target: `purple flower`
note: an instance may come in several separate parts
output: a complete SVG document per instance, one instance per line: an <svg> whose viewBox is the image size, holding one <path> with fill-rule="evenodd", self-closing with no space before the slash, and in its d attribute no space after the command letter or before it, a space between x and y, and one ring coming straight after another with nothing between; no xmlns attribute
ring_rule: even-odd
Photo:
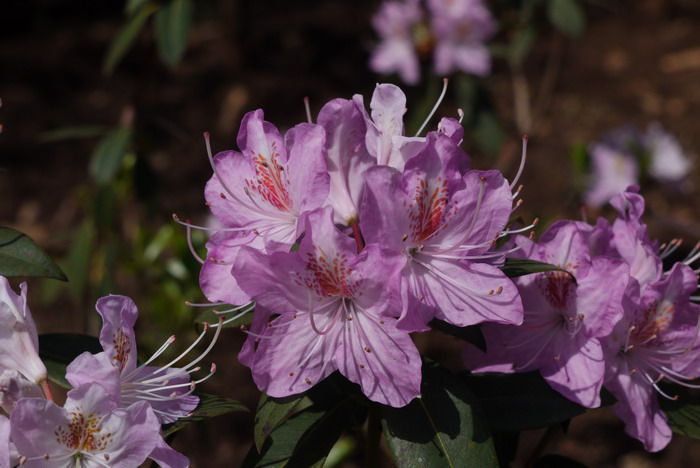
<svg viewBox="0 0 700 468"><path fill-rule="evenodd" d="M357 221L359 204L364 184L363 174L365 170L376 164L376 156L371 155L368 151L365 142L367 132L366 113L363 108L358 108L354 100L334 99L323 106L318 116L318 124L326 131L326 142L327 164L330 180L330 187L327 204L333 207L336 222L349 226Z"/></svg>
<svg viewBox="0 0 700 468"><path fill-rule="evenodd" d="M457 70L476 75L484 76L489 73L491 65L490 54L484 43L493 35L495 28L495 22L482 0L428 0L428 6L432 16L431 28L436 40L434 56L434 68L437 75L446 75Z"/></svg>
<svg viewBox="0 0 700 468"><path fill-rule="evenodd" d="M91 383L70 391L63 409L50 401L37 398L29 398L20 400L11 416L11 438L20 455L19 460L22 466L39 468L77 466L131 468L138 466L145 460L161 438L159 422L146 402L138 402L126 408L119 408L106 391L99 383Z"/></svg>
<svg viewBox="0 0 700 468"><path fill-rule="evenodd" d="M600 403L599 393L603 382L605 367L600 339L608 335L622 314L622 298L629 279L628 267L621 261L605 257L591 258L584 238L574 222L559 222L552 226L536 244L523 238L518 242L526 244L516 255L556 265L566 270L526 275L515 280L521 295L525 316L521 327L484 324L482 330L487 341L488 352L486 356L471 346L465 350L465 359L468 367L476 371L525 371L538 369L550 386L568 398L586 407L597 407Z"/></svg>
<svg viewBox="0 0 700 468"><path fill-rule="evenodd" d="M38 337L35 325L27 304L27 283L20 284L20 295L16 294L5 277L0 276L0 371L9 370L14 370L19 372L28 380L34 383L41 384L46 381L47 375L46 369L38 354Z"/></svg>
<svg viewBox="0 0 700 468"><path fill-rule="evenodd" d="M698 328L698 306L689 301L691 295L697 288L697 278L692 269L678 262L664 279L648 284L641 292L638 282L631 283L625 302L625 314L615 327L611 335L604 340L606 355L606 370L605 387L613 393L619 402L613 409L625 423L627 433L643 442L647 451L658 451L665 447L671 438L671 431L654 395L655 391L668 398L673 398L659 388L658 383L663 379L697 389L697 385L687 384L695 377L700 369L699 349L697 344Z"/></svg>
<svg viewBox="0 0 700 468"><path fill-rule="evenodd" d="M66 379L76 388L98 380L121 407L127 407L138 401L145 401L149 403L161 424L173 422L179 418L187 416L198 404L199 398L191 394L196 382L192 382L189 374L200 369L194 366L205 356L216 340L220 329L207 350L199 357L182 368L171 367L176 363L203 338L204 332L185 352L165 366L157 367L148 365L174 341L173 336L148 360L143 365L137 365L137 355L135 335L133 328L139 312L130 297L111 295L98 300L96 307L103 320L103 325L99 338L105 352L94 355L86 352L77 357L67 368Z"/></svg>
<svg viewBox="0 0 700 468"><path fill-rule="evenodd" d="M397 407L405 405L419 395L421 368L420 356L408 334L397 329L395 316L400 306L387 287L401 266L401 258L377 245L369 245L359 254L355 254L355 242L335 228L331 209L310 212L306 220L305 235L297 252L276 252L266 255L255 249L242 247L233 266L232 272L242 289L252 296L259 307L242 361L251 366L254 379L259 388L275 398L303 392L337 369L350 380L360 385L365 395L371 400ZM253 354L252 345L255 340L259 342ZM279 315L270 320L271 311Z"/></svg>
<svg viewBox="0 0 700 468"><path fill-rule="evenodd" d="M214 175L206 185L205 195L212 212L224 226L208 245L211 249L203 266L200 278L202 289L211 301L226 300L241 304L249 301L229 278L227 260L235 256L240 245L246 244L271 251L288 249L301 233L304 212L323 206L328 195L330 177L327 170L324 147L325 133L321 126L301 123L286 133L285 140L272 124L264 120L262 109L248 113L243 119L237 140L241 152L228 151L217 154L212 160Z"/></svg>
<svg viewBox="0 0 700 468"><path fill-rule="evenodd" d="M591 157L592 173L590 177L589 187L584 195L585 203L590 206L597 207L601 206L617 195L625 191L629 185L637 185L639 176L639 167L635 156L622 148L600 143L592 146L589 150Z"/></svg>
<svg viewBox="0 0 700 468"><path fill-rule="evenodd" d="M419 4L419 0L407 0L405 1L388 1L384 2L372 20L374 27L382 41L373 52L370 59L370 68L375 72L385 74L397 72L405 83L412 85L418 83L420 76L419 63L412 29L422 21L422 11Z"/></svg>
<svg viewBox="0 0 700 468"><path fill-rule="evenodd" d="M361 226L363 235L368 242L383 243L401 254L403 265L398 287L404 305L399 326L408 331L426 330L429 319L437 317L460 327L486 321L518 324L522 319L522 309L515 285L497 268L477 261L491 258L496 254L486 253L502 233L512 210L512 196L507 181L496 171L472 171L462 176L458 170L462 152L449 137L438 132L430 132L421 153L407 162L403 173L389 167L375 167L366 172L367 183L361 211Z"/></svg>
<svg viewBox="0 0 700 468"><path fill-rule="evenodd" d="M645 148L650 156L650 161L649 174L659 181L668 183L679 182L686 178L692 167L692 163L689 158L685 155L679 143L675 137L664 130L659 123L650 124L645 133L642 137Z"/></svg>

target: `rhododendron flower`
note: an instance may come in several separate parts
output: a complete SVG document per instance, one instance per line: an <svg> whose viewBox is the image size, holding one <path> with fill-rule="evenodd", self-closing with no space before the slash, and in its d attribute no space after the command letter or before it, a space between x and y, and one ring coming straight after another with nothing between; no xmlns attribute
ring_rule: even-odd
<svg viewBox="0 0 700 468"><path fill-rule="evenodd" d="M50 401L37 398L29 398L20 400L11 416L11 439L18 451L20 464L29 468L99 467L130 468L139 466L153 450L161 437L159 423L147 402L138 402L126 408L118 408L105 388L98 383L91 383L70 391L63 409Z"/></svg>
<svg viewBox="0 0 700 468"><path fill-rule="evenodd" d="M649 174L656 179L662 182L678 182L683 180L688 174L692 167L692 162L684 153L679 143L675 137L663 129L660 124L654 123L649 126L642 138L646 150L650 156Z"/></svg>
<svg viewBox="0 0 700 468"><path fill-rule="evenodd" d="M658 392L666 398L674 398L659 388L658 383L663 379L698 389L698 385L689 384L700 369L699 349L697 344L699 322L698 305L690 303L690 296L697 288L697 278L692 269L678 262L664 279L651 283L641 292L637 282L632 283L625 305L625 314L615 327L613 333L604 341L606 352L606 373L605 386L618 399L618 404L613 407L614 411L625 423L625 429L628 434L642 441L647 451L658 451L665 447L671 438L671 430L654 394Z"/></svg>
<svg viewBox="0 0 700 468"><path fill-rule="evenodd" d="M597 207L601 206L617 195L625 191L629 185L637 185L639 176L639 166L635 156L624 149L601 143L591 146L590 151L592 172L588 189L584 195L585 203L590 206Z"/></svg>
<svg viewBox="0 0 700 468"><path fill-rule="evenodd" d="M16 370L33 383L40 384L46 381L47 375L46 369L38 354L38 337L35 325L27 304L27 283L20 284L20 295L16 294L5 277L0 276L0 371L9 370Z"/></svg>
<svg viewBox="0 0 700 468"><path fill-rule="evenodd" d="M523 238L517 241L526 244L523 248L511 254L556 265L566 270L532 274L514 279L522 298L525 315L522 326L518 327L493 324L482 324L482 331L486 339L488 351L485 355L472 346L466 347L464 356L468 367L475 371L526 371L538 369L550 386L568 398L586 407L600 406L600 390L603 382L605 367L600 339L608 335L622 315L622 297L629 280L629 269L622 261L606 257L590 258L586 241L574 222L560 222L553 225L536 244Z"/></svg>
<svg viewBox="0 0 700 468"><path fill-rule="evenodd" d="M220 329L206 352L192 362L181 368L172 367L186 352L162 368L148 365L174 341L173 336L144 364L138 366L135 335L133 327L138 316L138 310L130 297L111 295L98 300L96 308L103 320L100 339L104 352L94 355L86 352L76 358L67 368L66 379L76 388L98 380L121 407L127 407L138 401L147 401L150 405L161 424L169 423L186 416L196 407L200 399L192 394L195 382L191 382L189 374L199 369L194 365L205 356L215 341ZM201 340L205 333L202 333L195 344Z"/></svg>
<svg viewBox="0 0 700 468"><path fill-rule="evenodd" d="M354 240L341 233L333 224L333 212L328 208L311 212L306 219L305 235L297 252L276 252L267 255L248 247L242 247L234 263L232 272L242 289L251 295L261 309L256 311L256 321L251 328L249 340L260 341L252 356L250 347L242 360L251 366L254 379L259 388L275 398L303 392L337 369L350 380L360 385L363 392L371 400L397 407L405 405L419 394L421 375L421 359L409 335L397 329L395 316L401 308L388 287L401 265L401 258L376 244L368 245L360 254L356 253ZM271 311L279 315L268 322Z"/></svg>
<svg viewBox="0 0 700 468"><path fill-rule="evenodd" d="M422 11L419 4L419 0L408 0L404 1L385 1L371 21L382 41L373 52L370 59L370 68L375 72L385 74L397 72L405 83L413 85L418 83L420 76L420 66L414 42L413 29L422 19Z"/></svg>
<svg viewBox="0 0 700 468"><path fill-rule="evenodd" d="M485 76L490 72L491 65L490 54L484 43L492 36L495 30L495 22L482 0L428 0L428 7L432 15L431 24L431 29L436 39L434 55L434 68L437 75L445 75L457 70L476 75Z"/></svg>
<svg viewBox="0 0 700 468"><path fill-rule="evenodd" d="M224 151L211 158L215 174L206 185L205 196L213 214L225 227L213 241L216 247L227 243L226 249L209 252L200 276L202 289L211 301L228 300L232 294L239 304L247 302L235 285L226 279L229 269L221 258L234 256L240 244L247 244L268 250L289 249L300 234L304 212L323 206L328 195L330 177L328 173L324 146L325 134L323 127L311 124L300 124L287 132L284 139L272 124L264 120L262 109L248 113L243 119L237 140L241 152ZM221 296L221 284L229 285L232 290L226 297Z"/></svg>
<svg viewBox="0 0 700 468"><path fill-rule="evenodd" d="M448 136L437 132L430 132L422 152L407 162L403 173L389 167L375 167L366 172L367 184L360 217L363 236L367 242L383 243L401 254L403 265L399 287L404 307L400 322L401 328L410 331L426 330L429 319L436 317L458 326L466 326L485 321L518 324L522 319L522 308L515 285L497 268L477 261L491 259L495 255L487 253L504 229L512 210L512 195L507 181L496 171L472 171L462 176L458 169L462 152Z"/></svg>

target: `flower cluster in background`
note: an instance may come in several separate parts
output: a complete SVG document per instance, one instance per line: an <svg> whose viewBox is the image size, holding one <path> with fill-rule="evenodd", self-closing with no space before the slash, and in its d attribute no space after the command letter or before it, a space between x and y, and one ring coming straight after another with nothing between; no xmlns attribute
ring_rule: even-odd
<svg viewBox="0 0 700 468"><path fill-rule="evenodd" d="M0 318L4 335L0 349L0 399L3 411L10 417L0 416L0 467L24 466L31 467L100 466L136 467L149 458L163 467L182 468L189 466L188 459L168 446L162 435L161 426L187 416L197 407L200 399L192 394L195 385L211 375L193 382L189 374L200 369L194 366L207 352L183 367L173 367L187 352L163 367L149 366L174 340L173 336L145 363L138 365L134 327L138 312L132 300L123 296L107 296L99 300L96 307L103 321L99 339L104 351L95 355L85 351L68 365L65 377L72 387L63 406L56 405L48 385L46 369L38 354L38 338L31 314L26 304L26 283L21 284L21 295L15 294L6 278L0 276Z"/></svg>
<svg viewBox="0 0 700 468"><path fill-rule="evenodd" d="M665 130L659 123L651 123L644 132L632 126L613 131L600 141L591 144L589 150L591 171L588 177L588 186L584 195L586 205L594 207L602 206L631 185L639 185L641 176L646 175L660 183L678 190L688 189L686 178L693 166L691 158L684 152L676 138Z"/></svg>
<svg viewBox="0 0 700 468"><path fill-rule="evenodd" d="M486 76L491 70L491 57L485 43L494 34L496 22L482 0L429 0L422 2L418 0L392 0L383 3L373 19L373 25L381 40L370 57L370 69L381 74L397 73L404 82L411 85L417 84L421 77L421 60L432 56L432 67L435 74L442 76L458 71L479 76Z"/></svg>

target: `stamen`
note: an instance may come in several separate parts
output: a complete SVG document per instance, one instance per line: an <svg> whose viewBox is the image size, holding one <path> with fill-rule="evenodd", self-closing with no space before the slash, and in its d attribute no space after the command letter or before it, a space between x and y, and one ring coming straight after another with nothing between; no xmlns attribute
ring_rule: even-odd
<svg viewBox="0 0 700 468"><path fill-rule="evenodd" d="M527 153L527 145L529 137L525 134L522 138L522 148L520 165L515 177L513 181L510 185L511 192L516 185L524 169Z"/></svg>
<svg viewBox="0 0 700 468"><path fill-rule="evenodd" d="M448 82L448 78L444 77L443 80L443 87L440 95L437 101L431 110L429 114L417 132L416 131L415 137L418 137L429 122L435 113L445 96L447 88Z"/></svg>
<svg viewBox="0 0 700 468"><path fill-rule="evenodd" d="M308 96L304 98L304 105L306 113L308 123L313 124L310 107L310 100Z"/></svg>

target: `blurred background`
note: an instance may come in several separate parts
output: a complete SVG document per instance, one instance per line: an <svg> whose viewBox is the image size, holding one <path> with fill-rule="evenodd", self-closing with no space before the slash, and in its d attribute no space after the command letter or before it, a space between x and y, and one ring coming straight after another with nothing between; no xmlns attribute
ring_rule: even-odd
<svg viewBox="0 0 700 468"><path fill-rule="evenodd" d="M0 36L0 224L27 233L56 259L71 281L30 280L30 304L40 332L98 333L99 322L93 306L97 298L108 293L131 295L140 308L139 335L144 356L172 334L191 342L197 312L184 301L203 302L198 286L199 263L190 255L184 230L172 221L172 212L199 224L209 222L202 189L211 174L201 133L211 131L214 150L234 149L241 116L259 107L281 131L306 120L303 99L309 97L313 116L330 99L362 94L368 104L375 83L389 81L402 86L408 96L407 129L415 131L437 98L442 80L425 69L422 84L405 87L397 75L381 76L369 71L368 59L379 39L370 22L381 2L350 0L300 1L148 0L4 0ZM486 3L500 24L489 44L494 59L490 75L479 78L455 74L437 116L457 116L457 107L465 110L465 146L477 168L496 168L512 179L520 161L520 135L530 134L528 160L522 178L525 202L518 213L527 221L540 216L542 230L559 218L579 218L590 167L589 145L619 127L657 122L675 137L693 166L682 183L660 184L642 176L642 190L649 203L646 218L654 238L685 237L688 249L700 238L697 157L700 150L700 3L693 0L563 1L575 7L554 14L545 0L494 0ZM623 425L605 408L573 419L566 436L557 433L543 453L562 453L593 467L677 467L700 463L700 444L678 436L664 452L648 455L639 443L623 434ZM189 456L196 467L239 466L252 443L252 415L237 414L190 425L175 439L174 446ZM218 365L218 374L203 386L204 390L241 401L254 411L259 395L248 372L235 358L245 336L235 328L225 330L212 358ZM459 342L436 340L433 332L415 337L423 352L457 370ZM543 431L523 433L517 467L527 460ZM334 466L362 466L350 448L348 458ZM203 256L205 237L195 232L192 244ZM605 208L587 208L588 219L611 213Z"/></svg>

